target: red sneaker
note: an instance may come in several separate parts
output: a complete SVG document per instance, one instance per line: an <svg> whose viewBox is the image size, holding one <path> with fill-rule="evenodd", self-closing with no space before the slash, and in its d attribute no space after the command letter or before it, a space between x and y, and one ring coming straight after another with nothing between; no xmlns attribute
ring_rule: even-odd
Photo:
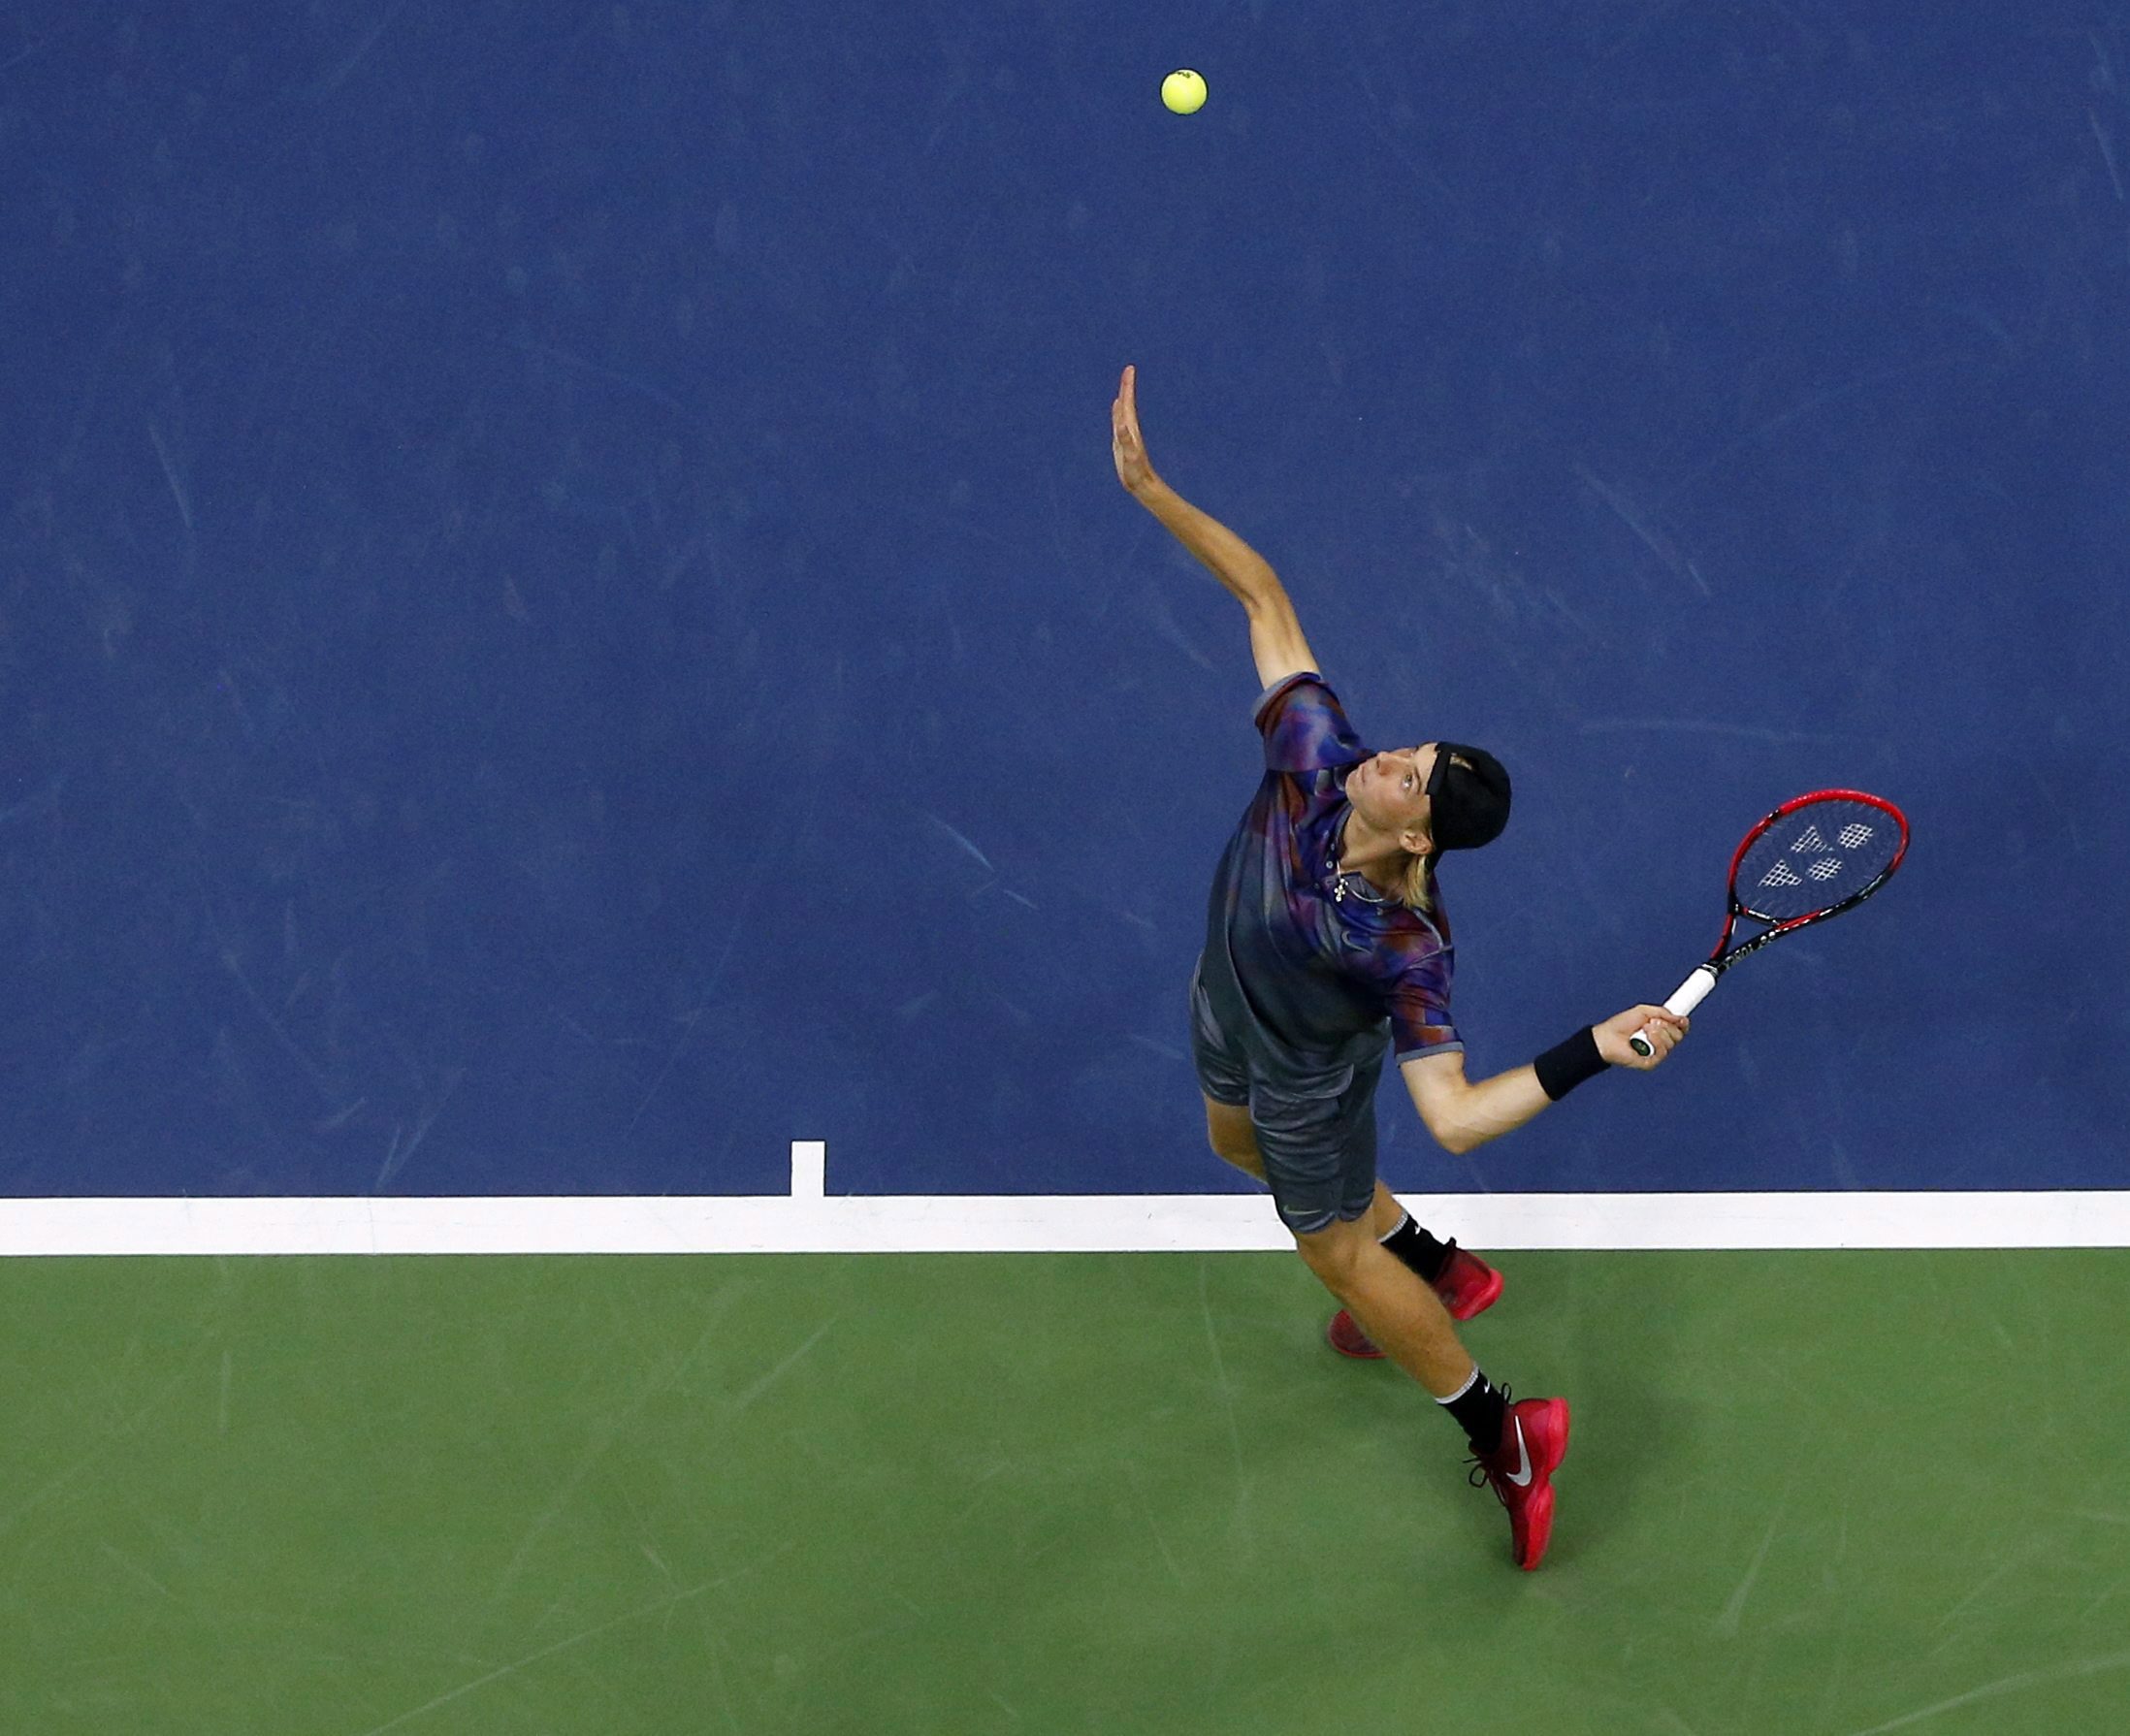
<svg viewBox="0 0 2130 1736"><path fill-rule="evenodd" d="M1385 1353L1370 1339L1347 1309L1340 1308L1331 1319L1326 1331L1327 1341L1341 1355L1359 1360L1381 1360Z"/></svg>
<svg viewBox="0 0 2130 1736"><path fill-rule="evenodd" d="M1474 1255L1458 1247L1454 1238L1449 1239L1449 1258L1433 1287L1454 1320L1467 1321L1489 1308L1501 1293L1504 1281L1501 1273ZM1337 1311L1327 1329L1327 1341L1341 1354L1359 1360L1380 1359L1384 1353L1371 1340L1346 1309Z"/></svg>
<svg viewBox="0 0 2130 1736"><path fill-rule="evenodd" d="M1550 1476L1565 1457L1569 1431L1569 1406L1564 1398L1526 1399L1507 1406L1501 1444L1493 1455L1474 1455L1471 1483L1488 1482L1510 1515L1513 1556L1518 1566L1528 1571L1539 1565L1548 1545L1555 1507Z"/></svg>
<svg viewBox="0 0 2130 1736"><path fill-rule="evenodd" d="M1457 1246L1454 1237L1447 1244L1450 1256L1433 1287L1454 1319L1468 1321L1491 1306L1502 1292L1504 1281L1501 1273L1476 1256Z"/></svg>

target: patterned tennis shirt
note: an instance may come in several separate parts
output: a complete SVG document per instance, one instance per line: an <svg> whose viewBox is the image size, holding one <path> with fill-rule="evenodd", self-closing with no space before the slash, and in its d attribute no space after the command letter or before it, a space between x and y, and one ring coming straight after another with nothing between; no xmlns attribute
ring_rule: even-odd
<svg viewBox="0 0 2130 1736"><path fill-rule="evenodd" d="M1415 912L1338 865L1350 806L1343 791L1347 776L1373 754L1360 742L1334 692L1319 675L1306 671L1266 691L1253 715L1265 742L1266 774L1223 854L1209 900L1207 942L1200 974L1224 1026L1239 1024L1254 1069L1274 1077L1304 1078L1376 1059L1388 1036L1399 1060L1463 1049L1449 1011L1454 948L1438 893L1431 916Z"/></svg>

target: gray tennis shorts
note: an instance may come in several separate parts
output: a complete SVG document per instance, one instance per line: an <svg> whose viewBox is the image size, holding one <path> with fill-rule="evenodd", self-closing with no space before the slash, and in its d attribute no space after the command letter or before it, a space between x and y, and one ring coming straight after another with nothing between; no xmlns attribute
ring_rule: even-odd
<svg viewBox="0 0 2130 1736"><path fill-rule="evenodd" d="M1276 1208L1289 1230L1301 1236L1363 1217L1372 1202L1376 1180L1377 1147L1374 1099L1388 1044L1369 1064L1275 1078L1251 1069L1241 1034L1223 1026L1195 971L1191 981L1191 1021L1194 1064L1203 1092L1217 1104L1247 1108Z"/></svg>

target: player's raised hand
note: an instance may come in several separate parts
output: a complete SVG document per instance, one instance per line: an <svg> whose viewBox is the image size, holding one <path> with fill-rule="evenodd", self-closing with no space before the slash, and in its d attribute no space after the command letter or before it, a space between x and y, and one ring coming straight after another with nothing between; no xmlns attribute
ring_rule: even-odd
<svg viewBox="0 0 2130 1736"><path fill-rule="evenodd" d="M1646 1005L1630 1008L1592 1028L1600 1057L1610 1064L1645 1071L1655 1069L1687 1033L1689 1018L1670 1013L1662 1006ZM1630 1047L1630 1038L1644 1032L1654 1051L1646 1057Z"/></svg>
<svg viewBox="0 0 2130 1736"><path fill-rule="evenodd" d="M1128 364L1123 370L1117 396L1113 404L1113 456L1119 480L1125 488L1136 496L1159 480L1146 455L1136 409L1136 369Z"/></svg>

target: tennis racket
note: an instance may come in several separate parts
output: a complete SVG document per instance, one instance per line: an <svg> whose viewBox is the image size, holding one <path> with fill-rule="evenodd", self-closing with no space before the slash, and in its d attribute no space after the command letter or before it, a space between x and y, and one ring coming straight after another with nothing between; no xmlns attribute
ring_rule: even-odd
<svg viewBox="0 0 2130 1736"><path fill-rule="evenodd" d="M1766 816L1749 830L1734 855L1729 872L1728 910L1722 938L1707 961L1696 968L1663 1005L1674 1014L1686 1016L1708 995L1725 969L1779 937L1855 908L1885 884L1901 863L1909 844L1909 825L1898 808L1883 798L1854 790L1827 789L1796 797ZM1732 937L1741 916L1763 926L1759 932L1734 944ZM1655 1051L1645 1029L1628 1040L1636 1054L1646 1057Z"/></svg>

